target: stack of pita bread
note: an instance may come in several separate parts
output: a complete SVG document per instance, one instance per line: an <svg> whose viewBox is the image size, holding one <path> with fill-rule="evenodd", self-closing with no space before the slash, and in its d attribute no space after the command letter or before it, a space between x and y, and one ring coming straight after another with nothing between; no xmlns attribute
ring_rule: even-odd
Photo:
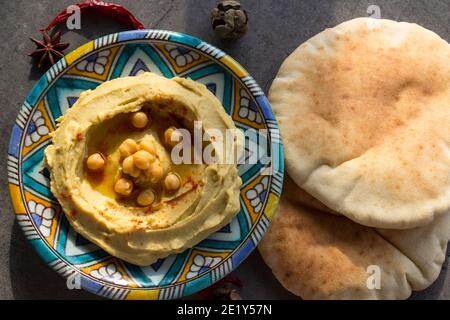
<svg viewBox="0 0 450 320"><path fill-rule="evenodd" d="M264 260L284 287L304 299L405 299L415 290L423 290L437 278L443 264L450 233L450 45L434 33L415 24L367 18L358 18L324 31L301 45L283 63L269 93L269 99L278 121L285 148L287 176L278 212L259 248Z"/></svg>

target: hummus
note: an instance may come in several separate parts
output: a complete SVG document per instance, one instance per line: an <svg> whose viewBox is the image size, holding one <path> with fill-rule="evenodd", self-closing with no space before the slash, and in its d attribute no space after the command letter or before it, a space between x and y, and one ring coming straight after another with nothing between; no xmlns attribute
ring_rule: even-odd
<svg viewBox="0 0 450 320"><path fill-rule="evenodd" d="M233 121L225 112L221 104L205 86L191 80L180 78L169 79L150 73L144 73L138 76L115 79L102 84L94 90L86 90L62 118L56 131L52 133L52 144L45 151L46 162L51 174L51 191L60 203L65 214L76 231L114 256L136 265L148 265L159 259L193 246L228 223L240 209L239 193L242 182L238 174L236 164L215 163L211 164L174 164L171 160L171 147L163 140L168 128L182 128L192 130L194 121L202 121L203 129L211 128L220 130L235 129ZM130 140L138 146L134 151L134 168L127 170L122 147ZM158 163L158 179L148 173L146 158L141 156L144 141L153 146L150 153L142 152L154 163ZM129 120L135 114L136 123ZM138 116L144 116L142 122Z"/></svg>

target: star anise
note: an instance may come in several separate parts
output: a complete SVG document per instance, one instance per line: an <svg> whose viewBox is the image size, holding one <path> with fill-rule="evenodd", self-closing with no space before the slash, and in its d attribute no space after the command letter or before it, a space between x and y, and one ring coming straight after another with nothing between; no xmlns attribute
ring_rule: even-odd
<svg viewBox="0 0 450 320"><path fill-rule="evenodd" d="M29 56L36 57L39 59L38 68L42 68L43 66L48 64L53 65L57 61L65 55L61 52L65 49L70 45L67 43L60 43L61 37L61 31L56 32L53 36L50 36L47 31L42 31L43 37L43 41L40 41L34 38L30 38L37 46L36 50L29 54Z"/></svg>

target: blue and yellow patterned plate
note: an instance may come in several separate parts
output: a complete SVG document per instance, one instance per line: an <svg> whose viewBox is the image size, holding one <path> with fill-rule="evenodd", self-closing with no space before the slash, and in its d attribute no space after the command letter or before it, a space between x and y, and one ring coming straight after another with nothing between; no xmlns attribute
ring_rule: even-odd
<svg viewBox="0 0 450 320"><path fill-rule="evenodd" d="M32 89L21 108L12 131L8 154L9 189L17 220L26 236L42 258L58 273L67 278L68 288L78 287L102 296L115 299L173 299L192 294L212 284L225 276L240 264L256 246L267 229L278 204L283 178L283 156L277 124L268 102L262 91L250 75L237 62L220 50L194 37L174 32L158 30L140 30L111 34L85 44L67 55L48 70ZM82 91L95 88L104 81L119 77L134 75L144 71L154 72L169 78L175 76L187 77L205 84L219 99L238 127L244 131L250 129L266 129L269 142L265 152L278 170L269 175L263 172L271 163L239 164L239 173L243 181L241 192L241 210L232 222L194 247L179 254L170 256L146 267L133 265L111 256L76 233L70 226L49 188L49 173L43 164L43 151L50 142L49 132L55 130L56 119L72 106Z"/></svg>

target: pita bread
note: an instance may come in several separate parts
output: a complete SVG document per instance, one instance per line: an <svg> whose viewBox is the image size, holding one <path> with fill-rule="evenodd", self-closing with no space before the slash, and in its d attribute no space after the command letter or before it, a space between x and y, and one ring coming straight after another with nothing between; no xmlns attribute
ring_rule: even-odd
<svg viewBox="0 0 450 320"><path fill-rule="evenodd" d="M300 188L296 189L295 199L291 200L295 202L302 205L303 207L308 208L316 209L316 210L333 214L338 215L342 215L338 212L334 211L326 206L307 192Z"/></svg>
<svg viewBox="0 0 450 320"><path fill-rule="evenodd" d="M445 214L440 216L432 223L424 227L406 230L379 230L360 225L342 216L337 216L306 207L299 203L299 189L291 179L287 179L278 212L258 248L263 258L281 284L291 292L305 299L407 299L413 290L422 290L431 284L438 276L445 258L446 246L450 236L450 214ZM380 266L381 276L380 289L368 289L367 284L369 277L368 266Z"/></svg>
<svg viewBox="0 0 450 320"><path fill-rule="evenodd" d="M420 271L425 275L423 279L431 279L440 273L442 263L441 259L445 259L445 254L448 241L450 241L450 214L446 213L436 221L425 226L413 229L404 230L384 229L374 229L377 233L387 241L405 254L418 265L422 266ZM321 213L329 213L339 215L339 213L332 210L300 188L296 186L289 188L295 190L295 192L287 192L287 198L297 204L301 204L303 207L315 209ZM440 252L436 255L435 251L428 249L431 247L436 248L441 247L441 251L444 255L442 257ZM422 289L427 288L429 284L426 280L422 285ZM292 179L288 177L288 185L293 183ZM421 290L418 282L416 290ZM428 241L421 241L426 238Z"/></svg>
<svg viewBox="0 0 450 320"><path fill-rule="evenodd" d="M359 18L326 30L304 43L291 54L282 65L269 93L269 100L279 123L285 147L286 168L297 184L330 208L363 225L380 228L405 229L425 225L450 208L450 101L450 45L434 33L414 24L366 18Z"/></svg>

